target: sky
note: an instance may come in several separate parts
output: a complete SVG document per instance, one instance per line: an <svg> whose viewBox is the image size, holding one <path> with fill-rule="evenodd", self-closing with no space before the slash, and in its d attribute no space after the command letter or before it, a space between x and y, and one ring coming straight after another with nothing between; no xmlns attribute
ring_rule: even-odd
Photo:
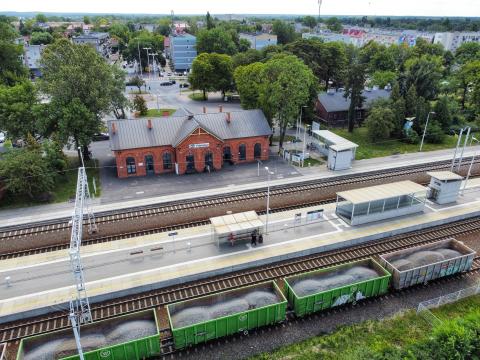
<svg viewBox="0 0 480 360"><path fill-rule="evenodd" d="M81 0L77 1L59 0L0 0L0 11L39 12L107 13L118 13L167 14L172 10L177 14L203 14L208 11L213 14L306 14L318 15L318 0L162 0L144 0L140 1L122 0ZM480 0L342 0L323 0L321 13L325 15L383 15L402 16L406 15L415 16L465 16L480 17Z"/></svg>

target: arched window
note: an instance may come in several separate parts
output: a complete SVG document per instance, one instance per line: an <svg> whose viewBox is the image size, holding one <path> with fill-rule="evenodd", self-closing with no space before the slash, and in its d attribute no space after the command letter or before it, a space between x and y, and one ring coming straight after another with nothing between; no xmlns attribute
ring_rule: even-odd
<svg viewBox="0 0 480 360"><path fill-rule="evenodd" d="M126 160L127 174L136 174L136 163L134 158L132 157L128 157Z"/></svg>
<svg viewBox="0 0 480 360"><path fill-rule="evenodd" d="M172 154L168 152L165 152L163 155L163 169L166 170L172 169Z"/></svg>
<svg viewBox="0 0 480 360"><path fill-rule="evenodd" d="M240 144L239 147L239 158L240 162L242 160L246 160L246 145L244 144Z"/></svg>
<svg viewBox="0 0 480 360"><path fill-rule="evenodd" d="M257 159L261 158L261 145L260 143L256 143L254 146L254 158Z"/></svg>

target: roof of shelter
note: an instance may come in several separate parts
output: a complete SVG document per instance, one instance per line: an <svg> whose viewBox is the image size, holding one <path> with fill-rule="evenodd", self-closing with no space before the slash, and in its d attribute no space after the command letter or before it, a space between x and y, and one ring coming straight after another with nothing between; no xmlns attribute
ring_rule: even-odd
<svg viewBox="0 0 480 360"><path fill-rule="evenodd" d="M366 203L374 201L397 197L416 193L425 192L427 189L423 186L409 180L363 188L346 191L338 192L337 195L350 202L355 205L356 204Z"/></svg>
<svg viewBox="0 0 480 360"><path fill-rule="evenodd" d="M324 92L318 94L318 99L323 106L327 112L331 112L348 111L350 100L344 97L345 91L337 91L328 93ZM369 108L372 101L382 98L386 99L390 98L391 91L383 90L385 89L378 89L376 90L366 90L362 91L362 95L365 99L361 108L364 109Z"/></svg>
<svg viewBox="0 0 480 360"><path fill-rule="evenodd" d="M254 229L263 226L263 222L259 218L258 214L254 211L245 212L210 218L211 223L214 229L214 232L219 235L223 234L227 234L238 231L245 230Z"/></svg>
<svg viewBox="0 0 480 360"><path fill-rule="evenodd" d="M463 178L462 176L457 174L450 171L439 171L435 172L427 172L428 175L441 181L458 180L463 180Z"/></svg>
<svg viewBox="0 0 480 360"><path fill-rule="evenodd" d="M332 132L328 130L314 130L311 132L315 134L319 137L332 144L331 148L337 151L341 151L358 147L358 145Z"/></svg>
<svg viewBox="0 0 480 360"><path fill-rule="evenodd" d="M147 119L145 118L129 120L111 120L107 122L110 136L111 150L120 150L168 145L177 146L197 128L201 128L221 140L263 136L268 136L272 134L269 124L262 111L257 109L232 112L192 114L187 110L183 109L168 117ZM147 127L149 119L151 122L151 128ZM115 132L112 130L115 123Z"/></svg>

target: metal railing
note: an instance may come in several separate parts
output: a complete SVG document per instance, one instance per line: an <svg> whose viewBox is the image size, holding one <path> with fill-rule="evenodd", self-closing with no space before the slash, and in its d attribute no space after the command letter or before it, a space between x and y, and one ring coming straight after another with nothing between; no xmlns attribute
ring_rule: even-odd
<svg viewBox="0 0 480 360"><path fill-rule="evenodd" d="M424 301L419 303L416 311L417 315L421 316L429 323L433 326L437 325L443 322L431 312L430 309L437 308L444 305L448 304L453 303L461 299L475 295L480 294L480 282L474 286L467 288L451 293L432 299Z"/></svg>

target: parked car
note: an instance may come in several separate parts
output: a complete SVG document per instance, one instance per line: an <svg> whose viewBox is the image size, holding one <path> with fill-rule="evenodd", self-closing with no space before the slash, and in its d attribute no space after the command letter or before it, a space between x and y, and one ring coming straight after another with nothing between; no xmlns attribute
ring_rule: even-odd
<svg viewBox="0 0 480 360"><path fill-rule="evenodd" d="M190 84L186 83L182 83L178 86L181 88L189 88Z"/></svg>
<svg viewBox="0 0 480 360"><path fill-rule="evenodd" d="M170 72L166 75L171 76L172 76L172 72L171 74Z"/></svg>
<svg viewBox="0 0 480 360"><path fill-rule="evenodd" d="M160 86L170 86L174 84L170 81L168 81L160 83Z"/></svg>
<svg viewBox="0 0 480 360"><path fill-rule="evenodd" d="M0 143L4 143L6 139L6 136L4 132L0 132Z"/></svg>
<svg viewBox="0 0 480 360"><path fill-rule="evenodd" d="M174 80L170 80L170 82L172 85L177 83L176 82L175 80Z"/></svg>
<svg viewBox="0 0 480 360"><path fill-rule="evenodd" d="M93 141L98 141L109 140L109 133L101 132L102 133L98 133L93 136Z"/></svg>

